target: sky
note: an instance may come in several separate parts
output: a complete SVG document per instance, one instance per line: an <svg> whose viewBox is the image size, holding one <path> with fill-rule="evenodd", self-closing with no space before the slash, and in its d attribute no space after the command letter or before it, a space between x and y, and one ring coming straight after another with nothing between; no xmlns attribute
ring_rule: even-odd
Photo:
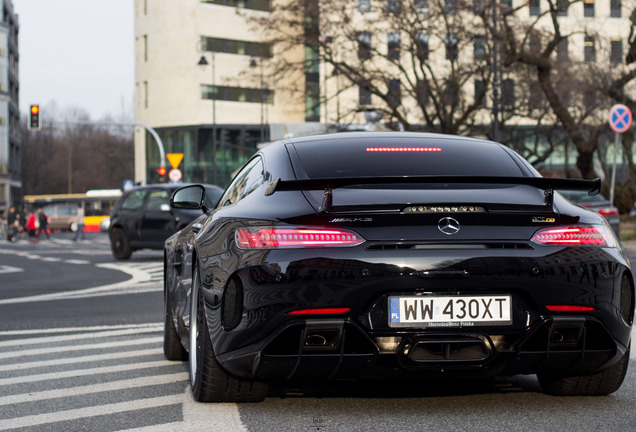
<svg viewBox="0 0 636 432"><path fill-rule="evenodd" d="M26 114L31 104L40 104L43 118L48 108L62 110L82 109L88 112L92 120L99 120L108 115L117 118L127 115L132 118L134 102L134 0L13 0L14 12L18 14L19 30L19 50L20 112Z"/></svg>

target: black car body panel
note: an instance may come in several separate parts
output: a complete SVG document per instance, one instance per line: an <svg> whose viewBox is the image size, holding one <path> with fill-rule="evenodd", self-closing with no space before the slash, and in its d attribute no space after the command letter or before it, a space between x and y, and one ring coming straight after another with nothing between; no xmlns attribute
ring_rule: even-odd
<svg viewBox="0 0 636 432"><path fill-rule="evenodd" d="M193 267L198 269L209 336L216 360L225 373L240 379L265 381L284 380L507 375L514 374L589 374L616 364L629 350L633 314L633 280L628 259L601 215L571 203L547 186L543 189L526 184L490 184L475 177L540 177L524 159L497 143L449 136L405 133L354 133L296 139L275 143L261 150L236 177L223 196L217 208L165 241L165 280L168 316L186 350L190 337ZM245 248L237 232L272 226L343 230L365 240L348 247ZM390 300L413 301L422 316L432 297L460 299L455 305L476 316L474 322L450 320L434 324L392 323ZM322 190L275 186L306 179L363 177L377 168L378 176L474 176L465 182L405 182L349 185ZM532 240L544 228L594 226L609 241L605 246L540 244ZM421 163L428 151L402 155L403 164L391 153L373 162L363 147L434 148L433 157L443 154L445 158ZM503 304L503 296L510 300L510 320L483 324L478 320L492 314L498 301ZM450 234L442 229L446 219L452 219L459 230ZM359 162L343 149L347 145L361 154ZM575 183L580 188L594 189L591 182ZM589 308L570 312L562 305Z"/></svg>

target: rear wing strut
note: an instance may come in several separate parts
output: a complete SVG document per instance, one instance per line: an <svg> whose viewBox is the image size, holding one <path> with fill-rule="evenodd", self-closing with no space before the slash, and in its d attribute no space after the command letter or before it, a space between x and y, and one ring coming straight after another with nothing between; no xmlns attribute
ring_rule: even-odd
<svg viewBox="0 0 636 432"><path fill-rule="evenodd" d="M267 187L265 195L269 196L278 191L305 190L324 190L324 195L320 211L325 214L333 207L333 197L332 190L337 188L354 185L409 184L493 184L516 185L526 185L543 190L545 195L545 204L551 208L553 204L554 190L585 191L591 196L600 193L601 182L599 178L592 180L585 180L565 178L533 177L475 176L388 176L384 177L353 177L288 180L275 179Z"/></svg>

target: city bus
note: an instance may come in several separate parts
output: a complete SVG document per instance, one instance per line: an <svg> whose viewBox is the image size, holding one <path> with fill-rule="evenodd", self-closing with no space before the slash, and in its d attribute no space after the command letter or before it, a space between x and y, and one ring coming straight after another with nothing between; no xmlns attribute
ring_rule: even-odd
<svg viewBox="0 0 636 432"><path fill-rule="evenodd" d="M83 205L85 210L85 231L90 232L96 232L100 231L100 225L104 220L109 218L112 209L118 198L122 195L122 191L118 189L107 189L105 190L90 190L85 193L29 195L24 196L24 200L28 207L35 209L42 208L44 212L49 218L49 228L54 229L75 231L77 228L76 217L78 204Z"/></svg>

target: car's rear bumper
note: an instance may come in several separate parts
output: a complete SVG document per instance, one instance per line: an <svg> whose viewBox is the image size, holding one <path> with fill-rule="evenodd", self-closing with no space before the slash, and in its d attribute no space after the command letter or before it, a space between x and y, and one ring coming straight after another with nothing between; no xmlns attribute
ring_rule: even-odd
<svg viewBox="0 0 636 432"><path fill-rule="evenodd" d="M229 372L245 378L276 379L344 378L406 376L421 377L448 375L488 376L542 372L586 373L605 367L618 360L630 344L632 317L622 317L621 282L626 275L632 286L629 301L633 311L633 282L626 259L618 249L589 247L566 248L535 247L530 249L456 251L391 251L363 259L347 259L348 251L312 256L306 251L255 254L249 257L251 265L242 267L229 277L239 281L238 291L231 294L241 301L233 312L222 299L227 293L203 281L211 339L219 361ZM512 297L511 324L497 326L466 325L451 327L391 327L389 323L388 297L402 295L508 295ZM349 307L349 312L339 315L318 315L299 318L288 313L293 309ZM595 308L587 312L550 312L545 305L583 305ZM324 346L307 344L307 337L316 332L328 342ZM394 350L383 349L380 338L400 338Z"/></svg>

